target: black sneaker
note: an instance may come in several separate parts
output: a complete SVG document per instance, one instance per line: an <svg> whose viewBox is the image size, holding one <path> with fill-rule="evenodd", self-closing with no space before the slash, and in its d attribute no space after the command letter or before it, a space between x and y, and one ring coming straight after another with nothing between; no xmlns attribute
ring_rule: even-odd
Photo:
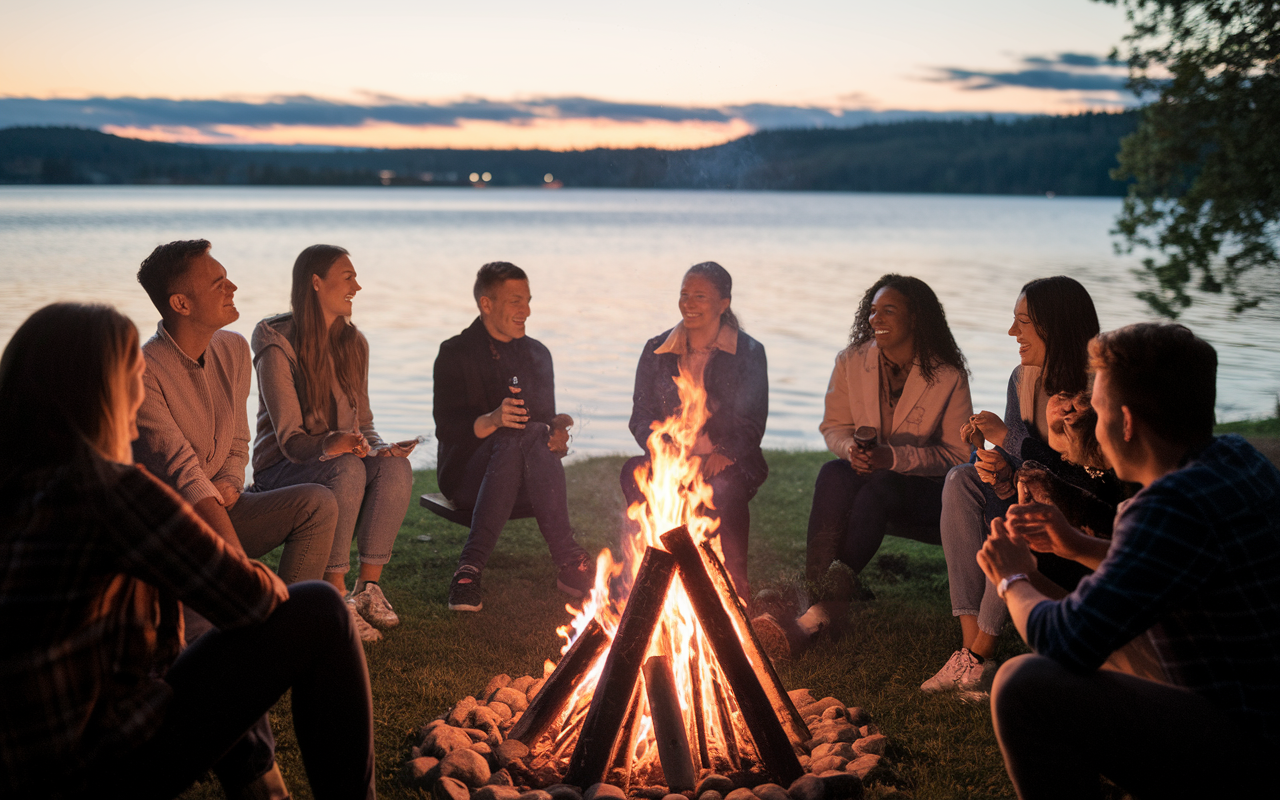
<svg viewBox="0 0 1280 800"><path fill-rule="evenodd" d="M579 599L589 596L595 581L595 571L589 557L584 553L560 568L557 581L557 588L564 593Z"/></svg>
<svg viewBox="0 0 1280 800"><path fill-rule="evenodd" d="M454 573L450 586L448 602L448 609L455 611L464 611L473 612L481 610L483 606L480 589L480 571L472 566L462 566Z"/></svg>

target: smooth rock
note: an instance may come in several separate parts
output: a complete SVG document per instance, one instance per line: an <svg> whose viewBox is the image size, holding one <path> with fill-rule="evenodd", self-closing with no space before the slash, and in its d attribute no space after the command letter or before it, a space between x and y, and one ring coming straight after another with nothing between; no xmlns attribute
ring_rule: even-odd
<svg viewBox="0 0 1280 800"><path fill-rule="evenodd" d="M533 700L541 690L545 684L546 678L540 678L532 683L526 690L526 697L531 704Z"/></svg>
<svg viewBox="0 0 1280 800"><path fill-rule="evenodd" d="M421 747L422 752L438 758L442 758L454 750L462 748L469 748L472 743L471 737L460 728L447 725L443 725L428 731Z"/></svg>
<svg viewBox="0 0 1280 800"><path fill-rule="evenodd" d="M537 680L528 674L515 679L509 684L510 689L523 693L527 692L528 687L532 685Z"/></svg>
<svg viewBox="0 0 1280 800"><path fill-rule="evenodd" d="M757 796L753 790L748 788L743 787L734 790L725 796L724 800L758 800Z"/></svg>
<svg viewBox="0 0 1280 800"><path fill-rule="evenodd" d="M524 711L528 705L528 701L524 693L511 687L505 687L498 690L494 695L493 700L499 702L506 704L513 712Z"/></svg>
<svg viewBox="0 0 1280 800"><path fill-rule="evenodd" d="M838 756L848 760L854 759L855 755L853 744L846 742L835 742L821 745L814 749L810 756L815 760L825 758L829 756Z"/></svg>
<svg viewBox="0 0 1280 800"><path fill-rule="evenodd" d="M496 701L491 701L487 707L496 714L500 723L511 719L514 713L507 704Z"/></svg>
<svg viewBox="0 0 1280 800"><path fill-rule="evenodd" d="M398 776L401 783L410 788L426 788L425 781L426 777L439 762L437 758L425 757L420 757L404 762Z"/></svg>
<svg viewBox="0 0 1280 800"><path fill-rule="evenodd" d="M669 793L669 787L655 785L642 787L636 786L632 786L628 788L627 793L629 798L642 798L645 800L661 800Z"/></svg>
<svg viewBox="0 0 1280 800"><path fill-rule="evenodd" d="M823 800L825 788L821 779L814 775L808 773L796 779L787 790L791 800Z"/></svg>
<svg viewBox="0 0 1280 800"><path fill-rule="evenodd" d="M442 725L447 725L448 723L442 718L433 720L418 729L419 739L420 740L431 730Z"/></svg>
<svg viewBox="0 0 1280 800"><path fill-rule="evenodd" d="M477 742L484 741L488 735L488 732L477 728L462 728L463 732L467 735L472 742Z"/></svg>
<svg viewBox="0 0 1280 800"><path fill-rule="evenodd" d="M861 727L870 724L871 719L869 714L864 708L855 706L847 708L849 718L852 724Z"/></svg>
<svg viewBox="0 0 1280 800"><path fill-rule="evenodd" d="M611 784L603 783L597 783L588 788L583 795L583 800L626 800L626 793L620 788Z"/></svg>
<svg viewBox="0 0 1280 800"><path fill-rule="evenodd" d="M811 763L809 768L812 773L817 774L833 770L843 770L850 759L832 755L822 758L815 758Z"/></svg>
<svg viewBox="0 0 1280 800"><path fill-rule="evenodd" d="M504 768L495 771L491 774L490 778L487 782L487 785L500 786L514 786L514 782L508 770Z"/></svg>
<svg viewBox="0 0 1280 800"><path fill-rule="evenodd" d="M494 692L510 684L512 680L511 676L504 674L496 675L490 679L484 690L479 696L487 701L490 700Z"/></svg>
<svg viewBox="0 0 1280 800"><path fill-rule="evenodd" d="M857 757L846 765L846 771L856 774L861 778L864 779L880 764L881 756L872 754L868 754Z"/></svg>
<svg viewBox="0 0 1280 800"><path fill-rule="evenodd" d="M798 758L801 767L807 771L808 769L808 765L811 763L812 757L808 755L799 755Z"/></svg>
<svg viewBox="0 0 1280 800"><path fill-rule="evenodd" d="M467 696L457 703L447 716L446 721L451 725L457 727L463 727L466 720L472 709L476 707L477 703L476 699L471 696Z"/></svg>
<svg viewBox="0 0 1280 800"><path fill-rule="evenodd" d="M494 730L489 732L484 741L490 748L494 750L503 743L504 738L500 731Z"/></svg>
<svg viewBox="0 0 1280 800"><path fill-rule="evenodd" d="M470 800L470 791L464 783L453 778L444 777L436 781L432 789L432 796L434 800Z"/></svg>
<svg viewBox="0 0 1280 800"><path fill-rule="evenodd" d="M471 800L517 800L521 793L513 787L490 785L485 785L476 790L471 796Z"/></svg>
<svg viewBox="0 0 1280 800"><path fill-rule="evenodd" d="M813 704L815 701L811 694L809 689L801 689L789 690L788 695L792 703L798 709Z"/></svg>
<svg viewBox="0 0 1280 800"><path fill-rule="evenodd" d="M857 775L843 771L836 771L823 773L818 776L824 787L824 797L829 798L839 798L843 800L859 800L863 795L863 788L861 780Z"/></svg>
<svg viewBox="0 0 1280 800"><path fill-rule="evenodd" d="M882 734L877 733L867 736L865 736L854 743L853 748L858 755L871 754L883 756L887 745L887 738Z"/></svg>
<svg viewBox="0 0 1280 800"><path fill-rule="evenodd" d="M848 719L848 710L843 706L831 706L823 711L822 716L823 720Z"/></svg>
<svg viewBox="0 0 1280 800"><path fill-rule="evenodd" d="M843 703L834 697L827 697L813 703L807 705L799 710L803 717L816 716L820 716L828 708L835 706L843 707Z"/></svg>
<svg viewBox="0 0 1280 800"><path fill-rule="evenodd" d="M701 798L705 791L717 791L722 797L732 792L735 788L732 780L725 776L714 773L706 775L697 785L694 794L695 798Z"/></svg>
<svg viewBox="0 0 1280 800"><path fill-rule="evenodd" d="M520 794L517 800L553 800L553 797L547 792L543 790L532 790L527 792Z"/></svg>
<svg viewBox="0 0 1280 800"><path fill-rule="evenodd" d="M688 800L685 795L679 794L668 794L663 796L662 800Z"/></svg>
<svg viewBox="0 0 1280 800"><path fill-rule="evenodd" d="M789 796L785 788L775 783L766 783L754 787L754 791L757 797L761 800L790 800Z"/></svg>
<svg viewBox="0 0 1280 800"><path fill-rule="evenodd" d="M551 795L554 800L582 800L583 796L580 788L572 785L561 783L545 786L544 791Z"/></svg>
<svg viewBox="0 0 1280 800"><path fill-rule="evenodd" d="M471 710L468 716L467 723L464 727L470 728L474 728L487 731L491 729L496 730L498 725L502 720L497 711L487 706L477 706Z"/></svg>
<svg viewBox="0 0 1280 800"><path fill-rule="evenodd" d="M478 787L483 785L489 780L491 773L488 762L482 755L470 749L459 749L451 752L441 760L439 767L442 778L449 777L458 780L471 787Z"/></svg>
<svg viewBox="0 0 1280 800"><path fill-rule="evenodd" d="M695 793L696 800L724 800L723 796L719 791L713 790L708 790L701 793Z"/></svg>
<svg viewBox="0 0 1280 800"><path fill-rule="evenodd" d="M477 742L472 744L470 749L478 753L487 758L493 753L493 749L485 742Z"/></svg>
<svg viewBox="0 0 1280 800"><path fill-rule="evenodd" d="M870 723L859 728L861 736L870 736L881 733L877 725L871 724Z"/></svg>
<svg viewBox="0 0 1280 800"><path fill-rule="evenodd" d="M418 758L423 757L420 746L414 746L410 748L409 756L408 760L413 760Z"/></svg>
<svg viewBox="0 0 1280 800"><path fill-rule="evenodd" d="M529 754L529 748L521 742L517 740L510 739L503 742L494 749L496 759L498 764L504 767L513 760L518 759L522 759Z"/></svg>

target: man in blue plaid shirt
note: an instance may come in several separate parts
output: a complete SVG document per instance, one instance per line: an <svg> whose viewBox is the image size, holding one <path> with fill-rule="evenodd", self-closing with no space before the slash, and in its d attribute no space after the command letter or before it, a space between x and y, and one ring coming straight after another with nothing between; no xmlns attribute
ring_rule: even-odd
<svg viewBox="0 0 1280 800"><path fill-rule="evenodd" d="M1280 744L1280 472L1240 436L1212 437L1217 358L1213 348L1180 325L1143 323L1100 335L1091 344L1098 443L1119 477L1144 487L1118 511L1113 541L1096 540L1070 527L1054 507L1035 503L1016 505L998 521L977 560L1005 599L1016 626L1035 654L1011 659L999 670L992 693L993 719L1009 773L1020 798L1098 798L1102 774L1137 797L1208 797L1261 786L1262 767ZM1069 596L1054 601L1041 592L1032 549L1069 557L1095 569ZM1148 638L1167 680L1158 682L1100 668L1112 653L1138 637Z"/></svg>

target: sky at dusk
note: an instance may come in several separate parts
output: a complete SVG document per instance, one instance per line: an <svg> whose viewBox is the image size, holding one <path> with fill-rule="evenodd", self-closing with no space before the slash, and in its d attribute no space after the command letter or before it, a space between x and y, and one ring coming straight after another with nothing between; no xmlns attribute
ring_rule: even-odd
<svg viewBox="0 0 1280 800"><path fill-rule="evenodd" d="M1063 113L1124 107L1134 101L1123 89L1124 67L1104 60L1127 30L1122 9L1088 0L905 0L901 3L801 0L774 4L653 0L642 5L574 2L446 4L402 1L355 4L328 0L186 4L148 0L46 0L11 4L2 12L5 45L0 51L0 125L80 125L129 136L166 141L405 147L693 147L723 142L763 128L845 126L910 117L981 113Z"/></svg>

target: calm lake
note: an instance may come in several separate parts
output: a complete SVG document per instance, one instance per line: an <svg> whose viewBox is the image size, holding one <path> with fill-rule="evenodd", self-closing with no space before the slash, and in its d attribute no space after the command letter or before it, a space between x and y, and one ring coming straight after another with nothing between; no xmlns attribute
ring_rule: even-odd
<svg viewBox="0 0 1280 800"><path fill-rule="evenodd" d="M644 341L676 323L679 277L692 263L715 259L735 277L733 307L749 332L768 352L771 394L766 448L823 448L817 429L834 356L844 346L855 307L865 288L886 271L914 275L930 283L943 302L956 338L970 362L975 406L1003 412L1008 375L1017 362L1016 343L1006 334L1018 288L1032 278L1064 273L1080 280L1094 296L1104 330L1153 317L1134 295L1142 283L1132 273L1139 259L1114 254L1109 230L1121 204L1116 199L677 191L391 188L0 187L0 277L10 299L0 310L1 342L35 309L55 300L108 301L135 319L145 339L159 318L133 275L154 245L175 239L207 238L236 285L241 319L231 328L247 336L258 319L288 309L289 273L297 252L318 241L348 247L364 288L355 301L355 322L371 340L371 400L378 429L388 438L430 437L414 457L415 466L433 466L432 366L440 341L463 330L477 314L470 292L477 267L490 260L511 260L530 273L533 299L528 333L548 345L555 359L559 409L576 417L574 455L640 452L626 428L636 361ZM1272 414L1280 384L1280 296L1262 308L1234 317L1225 299L1200 303L1182 320L1219 351L1218 415L1222 421Z"/></svg>

